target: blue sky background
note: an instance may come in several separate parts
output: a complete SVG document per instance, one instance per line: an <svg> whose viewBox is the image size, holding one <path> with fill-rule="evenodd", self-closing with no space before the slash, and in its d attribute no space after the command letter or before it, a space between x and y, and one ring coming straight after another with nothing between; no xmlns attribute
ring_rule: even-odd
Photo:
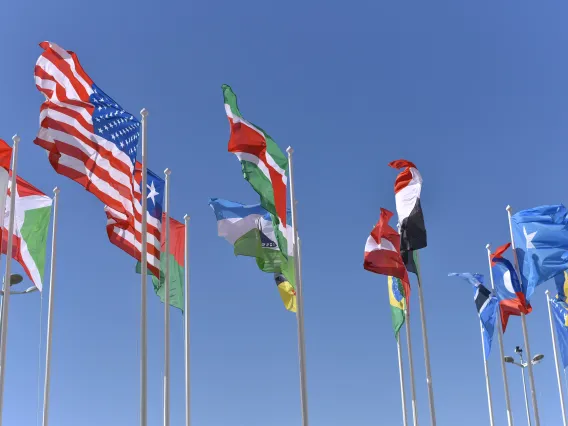
<svg viewBox="0 0 568 426"><path fill-rule="evenodd" d="M220 87L223 82L233 86L245 117L266 129L283 148L293 145L303 253L308 381L311 424L317 426L401 425L396 349L390 322L386 278L362 270L364 243L383 206L394 211L393 185L396 174L386 164L401 157L415 162L425 178L422 197L430 244L421 254L438 424L472 426L488 423L479 330L470 285L446 274L465 271L487 273L486 242L496 247L509 239L505 205L518 209L568 201L565 191L568 120L567 4L560 1L467 1L389 2L372 0L267 2L258 0L197 2L101 1L94 3L56 0L49 2L4 2L0 30L0 136L8 140L17 131L22 137L19 167L22 176L48 193L58 184L61 192L53 350L51 424L61 426L138 425L140 279L134 272L135 261L108 242L102 204L77 184L53 172L42 150L33 144L42 96L34 87L33 70L43 39L75 51L95 83L134 114L144 107L149 109L149 166L155 171L172 168L172 209L175 217L191 214L192 352L193 421L196 426L299 426L300 416L295 317L283 308L271 276L258 271L252 258L235 258L228 243L217 236L214 215L206 203L211 196L252 204L259 199L242 177L237 159L226 151L229 133ZM4 424L33 425L36 421L40 294L14 297L11 304ZM561 423L544 290L540 287L533 299L534 313L527 317L533 352L547 355L535 370L542 425L555 426ZM149 425L160 425L162 405L163 310L158 298L149 293ZM182 315L172 312L172 425L183 424L183 342ZM428 425L428 410L418 309L414 309L413 336L420 420ZM497 345L490 361L497 425L506 423ZM519 425L526 422L519 369L509 367L514 415ZM513 317L504 341L509 354L522 340L520 321ZM415 291L411 306L418 308Z"/></svg>

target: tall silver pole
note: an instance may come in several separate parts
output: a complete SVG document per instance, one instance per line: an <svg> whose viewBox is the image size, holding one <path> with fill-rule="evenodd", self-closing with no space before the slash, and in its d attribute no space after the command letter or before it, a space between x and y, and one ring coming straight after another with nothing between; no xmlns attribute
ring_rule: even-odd
<svg viewBox="0 0 568 426"><path fill-rule="evenodd" d="M418 417L416 395L415 381L413 361L413 355L411 335L410 317L407 309L405 309L405 319L406 335L408 356L409 368L411 395L411 406L413 418L413 426L418 426Z"/></svg>
<svg viewBox="0 0 568 426"><path fill-rule="evenodd" d="M434 396L432 380L431 367L430 360L429 343L428 339L423 295L421 275L420 267L419 266L417 271L418 287L418 291L420 311L422 326L423 343L424 351L425 365L430 411L431 425L436 426L436 418L434 400ZM416 255L418 258L418 251L416 251Z"/></svg>
<svg viewBox="0 0 568 426"><path fill-rule="evenodd" d="M402 412L403 425L408 426L407 416L406 399L405 383L404 378L403 363L401 347L400 340L400 335L396 338L398 361L398 365L399 371L401 392Z"/></svg>
<svg viewBox="0 0 568 426"><path fill-rule="evenodd" d="M527 364L529 375L529 379L534 417L536 426L540 426L540 422L539 415L536 392L531 354L529 342L528 331L526 323L526 317L524 313L521 313L521 320L523 332L525 349L528 361ZM508 215L511 243L514 255L515 267L520 281L521 279L520 271L512 229L512 210L511 206L507 206L506 208Z"/></svg>
<svg viewBox="0 0 568 426"><path fill-rule="evenodd" d="M563 425L568 426L567 421L566 414L566 410L564 400L564 392L562 384L561 374L561 370L558 357L558 353L556 340L555 331L553 323L552 313L550 303L549 290L546 290L546 294L548 309L551 334L555 364L557 376L557 380L559 392L560 401L562 413Z"/></svg>
<svg viewBox="0 0 568 426"><path fill-rule="evenodd" d="M0 340L1 349L0 350L0 426L2 425L3 418L4 392L7 346L8 316L8 312L10 297L10 284L12 253L12 246L14 226L15 209L15 205L17 185L17 161L18 149L20 138L16 134L13 138L12 167L12 175L10 187L10 209L8 229L7 242L6 264L4 282L4 292L2 300L2 326Z"/></svg>
<svg viewBox="0 0 568 426"><path fill-rule="evenodd" d="M521 361L521 365L522 379L524 395L526 411L528 426L531 426L531 419L529 405L528 397L527 393L525 376L524 369L524 362L522 356L523 355L520 355Z"/></svg>
<svg viewBox="0 0 568 426"><path fill-rule="evenodd" d="M297 309L297 324L300 374L300 391L302 414L302 426L309 426L308 411L308 398L307 394L305 350L304 323L303 296L301 272L301 262L300 258L301 254L300 245L298 234L297 213L294 186L292 157L293 149L290 147L287 148L289 168L289 179L292 217L293 237L293 245L296 289Z"/></svg>
<svg viewBox="0 0 568 426"><path fill-rule="evenodd" d="M503 333L501 324L500 305L496 323L498 331L498 340L500 352L500 360L502 372L505 396L507 414L508 426L513 426L513 418L511 404L510 400L509 389L506 366L504 361L505 355L503 341ZM490 246L488 243L486 246L489 266L490 278L493 292L495 289L493 276L492 272L491 257L491 253Z"/></svg>
<svg viewBox="0 0 568 426"><path fill-rule="evenodd" d="M494 422L493 407L490 380L488 363L485 354L485 345L483 333L483 323L479 319L483 355L484 367L486 383L486 387L488 403L489 416L490 422L490 426L494 426Z"/></svg>
<svg viewBox="0 0 568 426"><path fill-rule="evenodd" d="M184 318L185 322L184 332L185 336L185 368L186 414L186 426L191 426L190 391L190 322L190 287L189 264L189 222L190 218L187 214L184 216L185 228L185 266L184 270L185 290Z"/></svg>
<svg viewBox="0 0 568 426"><path fill-rule="evenodd" d="M169 261L170 239L170 226L169 222L170 214L170 177L171 171L165 168L165 222L165 249L161 256L164 256L165 267L164 298L164 407L163 422L164 426L170 426L170 266ZM162 230L164 229L162 225Z"/></svg>
<svg viewBox="0 0 568 426"><path fill-rule="evenodd" d="M44 385L43 426L48 426L49 420L50 375L52 342L53 303L54 299L54 294L56 259L56 243L58 211L58 203L60 190L56 187L54 190L52 235L51 257L50 272L50 282L48 306L47 332L46 345L45 378Z"/></svg>
<svg viewBox="0 0 568 426"><path fill-rule="evenodd" d="M141 202L142 206L141 219L141 299L140 334L140 426L147 426L147 121L148 111L142 108L141 113L142 118L141 122L142 126L142 175Z"/></svg>

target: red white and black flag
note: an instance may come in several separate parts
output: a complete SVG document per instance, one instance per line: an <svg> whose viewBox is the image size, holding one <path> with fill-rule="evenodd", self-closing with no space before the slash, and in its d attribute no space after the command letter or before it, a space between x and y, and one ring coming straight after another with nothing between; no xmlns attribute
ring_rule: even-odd
<svg viewBox="0 0 568 426"><path fill-rule="evenodd" d="M396 169L403 169L396 178L395 185L395 195L396 207L398 215L398 226L401 237L401 253L408 270L413 273L417 273L417 267L413 251L427 247L427 237L422 209L420 201L420 197L422 185L422 179L421 175L414 164L409 161L401 159L389 163L389 166Z"/></svg>

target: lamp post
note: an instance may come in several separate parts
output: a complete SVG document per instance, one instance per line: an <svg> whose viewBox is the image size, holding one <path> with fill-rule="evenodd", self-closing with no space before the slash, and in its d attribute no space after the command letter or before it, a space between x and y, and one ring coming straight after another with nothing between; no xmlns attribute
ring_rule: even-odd
<svg viewBox="0 0 568 426"><path fill-rule="evenodd" d="M523 349L518 345L515 349L515 353L519 354L520 363L516 362L512 356L504 356L504 362L513 364L521 368L522 374L523 389L524 393L525 402L528 425L531 426L531 419L526 385L525 374L525 370L529 365L529 363L524 361L523 356ZM544 357L544 354L537 354L530 361L531 365L535 365L541 362Z"/></svg>

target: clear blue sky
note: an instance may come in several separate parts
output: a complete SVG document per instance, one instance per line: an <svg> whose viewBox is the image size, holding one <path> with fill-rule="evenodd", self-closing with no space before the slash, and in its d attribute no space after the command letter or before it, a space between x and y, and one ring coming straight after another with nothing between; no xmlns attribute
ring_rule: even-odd
<svg viewBox="0 0 568 426"><path fill-rule="evenodd" d="M0 136L8 140L17 131L21 136L20 174L46 192L59 185L61 193L53 351L51 424L59 426L138 425L140 279L134 272L135 261L108 242L102 204L77 184L53 172L42 150L33 144L42 96L34 87L33 70L43 39L75 51L95 83L133 113L149 108L149 165L155 171L172 168L172 208L175 217L191 214L193 419L196 426L287 426L300 424L295 317L283 308L271 276L258 271L252 258L235 258L228 243L217 236L214 216L206 201L213 196L252 204L259 199L242 177L237 159L226 151L229 133L220 87L223 82L233 86L245 117L266 129L283 148L294 146L303 252L308 378L311 424L315 426L397 425L401 424L396 349L391 327L385 278L362 270L364 243L383 206L394 211L393 185L396 174L386 164L401 157L414 161L425 178L422 197L430 244L421 252L437 412L440 426L488 424L479 331L469 284L446 276L449 271L487 272L485 244L500 245L508 240L506 204L518 209L568 201L565 190L568 129L567 5L560 1L466 1L392 2L371 0L266 2L261 0L182 2L54 0L48 3L5 2L0 29ZM11 299L5 410L5 425L35 425L40 296L36 294ZM546 360L535 368L542 425L555 426L561 424L544 291L539 287L528 322L533 352L545 352ZM162 304L149 293L149 425L160 425L163 340ZM172 312L172 425L183 424L183 368L182 315ZM420 419L427 425L428 410L417 308L413 328ZM497 424L506 424L497 345L490 360ZM520 370L510 367L512 402L518 424L525 423ZM522 342L520 320L513 318L504 341L508 352Z"/></svg>

